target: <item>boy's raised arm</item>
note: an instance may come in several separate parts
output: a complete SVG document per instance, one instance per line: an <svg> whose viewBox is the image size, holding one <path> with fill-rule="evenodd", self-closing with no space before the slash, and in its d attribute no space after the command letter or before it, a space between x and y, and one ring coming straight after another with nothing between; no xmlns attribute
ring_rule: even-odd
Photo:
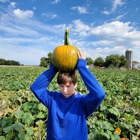
<svg viewBox="0 0 140 140"><path fill-rule="evenodd" d="M86 66L87 66L87 63L85 59L84 60L84 55L80 52L78 55L79 57L77 65L78 70L83 80L89 91L89 95L88 93L87 95L83 97L82 103L84 104L86 115L87 117L93 113L102 102L105 96L105 92L103 88L92 73L91 72Z"/></svg>
<svg viewBox="0 0 140 140"><path fill-rule="evenodd" d="M31 90L38 99L45 105L47 105L47 93L46 89L49 85L52 80L56 74L57 73L57 69L55 68L53 64L51 64L50 68L41 74L33 83L30 88Z"/></svg>

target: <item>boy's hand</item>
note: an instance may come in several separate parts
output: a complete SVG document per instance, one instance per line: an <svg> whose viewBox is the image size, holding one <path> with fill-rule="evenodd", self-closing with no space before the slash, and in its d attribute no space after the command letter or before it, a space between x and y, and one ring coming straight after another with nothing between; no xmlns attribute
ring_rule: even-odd
<svg viewBox="0 0 140 140"><path fill-rule="evenodd" d="M81 51L78 52L78 57L84 59L85 59L85 57Z"/></svg>

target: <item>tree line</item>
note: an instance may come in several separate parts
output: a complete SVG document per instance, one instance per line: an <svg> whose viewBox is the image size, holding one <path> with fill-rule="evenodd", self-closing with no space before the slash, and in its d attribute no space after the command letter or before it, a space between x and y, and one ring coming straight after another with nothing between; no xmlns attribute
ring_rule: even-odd
<svg viewBox="0 0 140 140"><path fill-rule="evenodd" d="M126 67L125 68L128 66L128 61L124 55L121 55L121 56L117 54L112 54L108 56L105 59L105 60L101 57L99 57L94 60L92 58L88 57L86 58L87 64L88 65L92 65L100 67L104 67L109 68L107 67L114 68ZM50 51L47 55L47 57L43 57L40 59L40 63L39 66L48 67L52 62L52 54ZM0 58L0 65L22 65L17 61L11 60L7 60ZM139 62L133 61L134 63L138 63Z"/></svg>
<svg viewBox="0 0 140 140"><path fill-rule="evenodd" d="M127 58L123 55L113 54L110 55L105 58L105 60L101 57L99 57L94 60L92 58L88 57L86 58L87 64L88 65L92 65L102 67L104 67L109 68L107 67L114 68L127 67L128 63L128 62ZM50 52L49 51L47 59L46 57L42 57L40 60L40 66L47 67L49 66L52 61L52 53Z"/></svg>
<svg viewBox="0 0 140 140"><path fill-rule="evenodd" d="M0 59L0 65L18 65L16 66L21 65L18 61L10 60Z"/></svg>

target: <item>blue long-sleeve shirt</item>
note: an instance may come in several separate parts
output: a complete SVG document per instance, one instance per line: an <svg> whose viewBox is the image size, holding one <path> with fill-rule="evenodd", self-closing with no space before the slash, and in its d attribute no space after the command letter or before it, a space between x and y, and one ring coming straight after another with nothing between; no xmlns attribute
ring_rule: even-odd
<svg viewBox="0 0 140 140"><path fill-rule="evenodd" d="M69 98L65 98L63 94L60 92L54 91L50 91L46 89L49 85L53 78L57 72L57 70L53 65L47 70L38 77L35 82L31 85L30 89L35 95L48 109L47 133L47 140L87 140L88 138L88 133L86 121L89 116L93 113L102 102L105 96L105 92L104 90L94 76L86 66L86 60L79 58L77 64L77 68L83 80L89 91L89 93L84 95L78 93L75 95Z"/></svg>

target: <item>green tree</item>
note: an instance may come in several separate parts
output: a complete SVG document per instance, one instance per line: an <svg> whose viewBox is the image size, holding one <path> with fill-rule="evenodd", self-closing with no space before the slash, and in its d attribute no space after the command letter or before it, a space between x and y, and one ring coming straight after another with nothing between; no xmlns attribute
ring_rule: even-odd
<svg viewBox="0 0 140 140"><path fill-rule="evenodd" d="M48 65L47 61L45 57L42 57L40 60L40 66L47 67Z"/></svg>
<svg viewBox="0 0 140 140"><path fill-rule="evenodd" d="M5 65L5 59L0 59L0 65Z"/></svg>
<svg viewBox="0 0 140 140"><path fill-rule="evenodd" d="M120 62L120 57L117 53L116 55L112 54L112 55L107 56L105 62L105 66L108 67L118 67L121 61Z"/></svg>
<svg viewBox="0 0 140 140"><path fill-rule="evenodd" d="M50 51L48 54L48 63L51 64L52 62L52 53Z"/></svg>
<svg viewBox="0 0 140 140"><path fill-rule="evenodd" d="M119 67L127 67L128 63L128 62L127 58L123 55L121 55L120 58L120 62Z"/></svg>
<svg viewBox="0 0 140 140"><path fill-rule="evenodd" d="M47 56L49 57L45 58L47 57L42 57L40 60L40 66L47 67L52 63L52 53L50 51Z"/></svg>
<svg viewBox="0 0 140 140"><path fill-rule="evenodd" d="M19 65L21 64L17 61L11 60L0 59L0 65Z"/></svg>
<svg viewBox="0 0 140 140"><path fill-rule="evenodd" d="M103 67L104 65L104 59L101 57L99 57L95 59L94 64L96 66L98 66Z"/></svg>
<svg viewBox="0 0 140 140"><path fill-rule="evenodd" d="M94 63L95 62L91 59L93 58L88 57L86 58L87 64L88 65L90 65Z"/></svg>

